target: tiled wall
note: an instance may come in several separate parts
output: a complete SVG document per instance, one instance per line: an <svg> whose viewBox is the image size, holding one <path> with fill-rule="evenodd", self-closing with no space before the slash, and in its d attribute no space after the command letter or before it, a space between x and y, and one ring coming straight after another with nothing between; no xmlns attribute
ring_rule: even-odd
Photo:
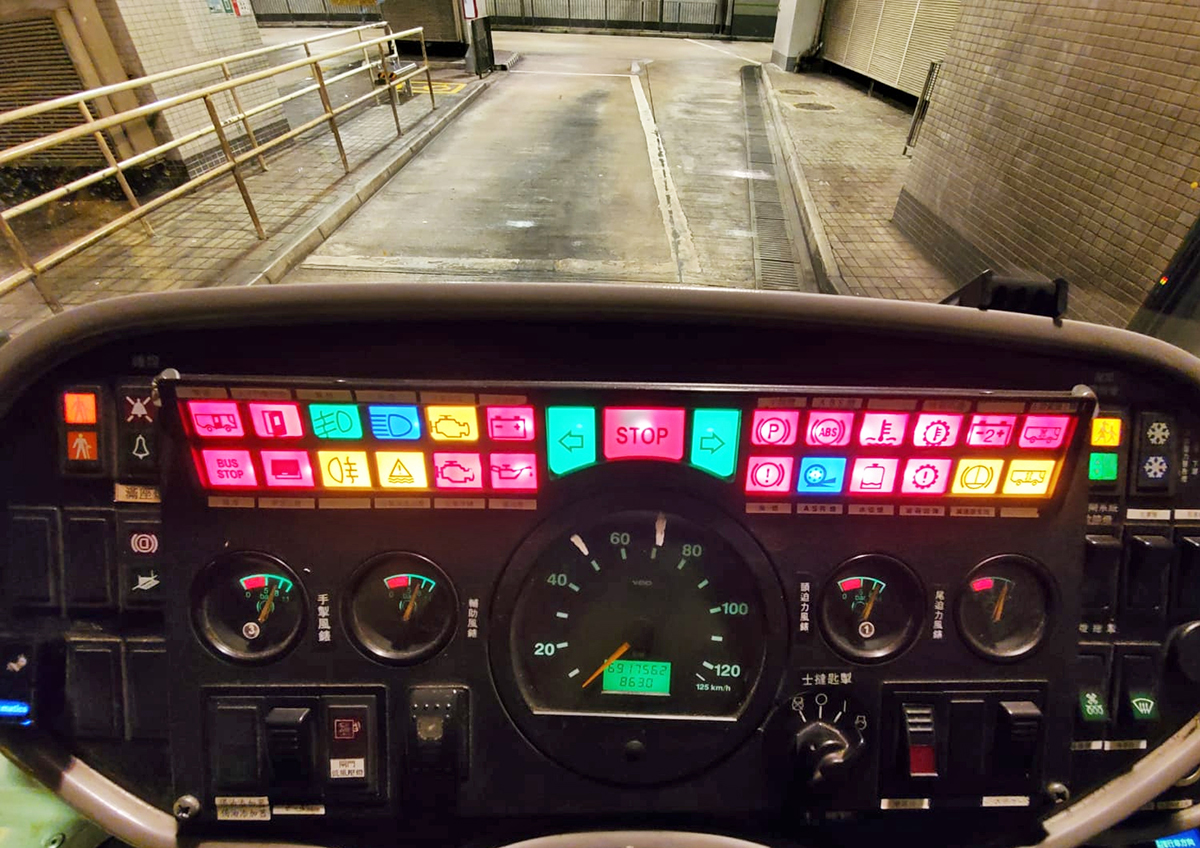
<svg viewBox="0 0 1200 848"><path fill-rule="evenodd" d="M147 75L262 47L262 42L249 2L240 2L242 16L211 11L208 0L97 0L98 7L128 73ZM160 131L160 142L212 126L204 103L199 101L168 110L160 120L165 121L165 133ZM214 134L182 146L180 154L192 177L223 159ZM153 97L162 99L224 80L221 70L217 68L154 84ZM268 79L238 89L243 107L247 109L279 97L275 81ZM288 129L282 110L273 109L251 119L260 143ZM269 57L237 62L230 68L236 77L277 63ZM213 98L223 117L237 112L227 93ZM246 138L240 124L226 128L235 150ZM150 100L148 93L141 92L142 100Z"/></svg>
<svg viewBox="0 0 1200 848"><path fill-rule="evenodd" d="M1069 316L1123 325L1131 316L1200 213L1200 191L1190 185L1200 178L1200 2L1189 0L966 0L915 153L895 222L921 243L936 231L956 233L974 249L973 262L983 255L995 269L1030 269L1051 278L1061 276L1087 292L1091 315L1072 309ZM933 256L954 242L954 238L926 245ZM919 207L934 215L942 226L934 228ZM964 265L942 259L948 268Z"/></svg>

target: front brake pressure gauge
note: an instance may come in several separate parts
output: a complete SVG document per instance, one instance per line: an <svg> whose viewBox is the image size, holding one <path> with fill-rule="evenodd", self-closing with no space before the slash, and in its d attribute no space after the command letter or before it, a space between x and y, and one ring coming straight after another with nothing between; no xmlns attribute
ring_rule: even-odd
<svg viewBox="0 0 1200 848"><path fill-rule="evenodd" d="M276 658L293 646L302 631L305 615L305 600L296 575L280 560L267 554L255 552L236 552L220 556L201 572L194 587L194 621L201 639L226 658L246 662L261 662Z"/></svg>

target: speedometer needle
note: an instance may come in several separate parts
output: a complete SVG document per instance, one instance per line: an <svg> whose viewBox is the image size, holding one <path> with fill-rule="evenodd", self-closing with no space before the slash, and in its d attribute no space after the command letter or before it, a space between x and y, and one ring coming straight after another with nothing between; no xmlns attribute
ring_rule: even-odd
<svg viewBox="0 0 1200 848"><path fill-rule="evenodd" d="M629 642L624 642L613 654L609 656L597 670L582 684L581 688L585 688L597 678L608 667L627 652L631 646Z"/></svg>

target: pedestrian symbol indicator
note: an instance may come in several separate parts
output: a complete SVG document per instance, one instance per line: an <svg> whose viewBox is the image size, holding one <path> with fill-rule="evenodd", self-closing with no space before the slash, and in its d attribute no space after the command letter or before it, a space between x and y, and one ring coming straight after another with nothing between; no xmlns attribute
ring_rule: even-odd
<svg viewBox="0 0 1200 848"><path fill-rule="evenodd" d="M387 489L428 489L428 481L424 454L419 451L380 451L375 453L375 460L380 486Z"/></svg>
<svg viewBox="0 0 1200 848"><path fill-rule="evenodd" d="M97 462L99 458L97 434L92 431L68 431L67 436L67 451L68 459L73 462Z"/></svg>
<svg viewBox="0 0 1200 848"><path fill-rule="evenodd" d="M96 425L98 416L97 407L97 395L91 392L68 392L63 394L63 419L66 424L89 425Z"/></svg>
<svg viewBox="0 0 1200 848"><path fill-rule="evenodd" d="M368 456L366 452L354 451L317 451L323 485L330 488L366 489L371 487Z"/></svg>

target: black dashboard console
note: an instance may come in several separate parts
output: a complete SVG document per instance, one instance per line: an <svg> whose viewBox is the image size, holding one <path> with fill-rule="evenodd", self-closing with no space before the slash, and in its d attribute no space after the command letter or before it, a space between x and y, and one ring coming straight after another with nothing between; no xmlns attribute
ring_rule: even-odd
<svg viewBox="0 0 1200 848"><path fill-rule="evenodd" d="M1038 820L1125 772L1193 718L1200 703L1200 438L1196 415L1197 363L1180 352L1110 330L945 308L709 291L453 286L212 292L92 308L92 326L69 316L0 350L6 409L0 429L0 473L6 501L0 629L0 733L44 735L177 820L181 835L338 845L507 839L599 827L702 827L768 842L798 837L824 822L839 841L880 833L922 835L949 844L1036 839ZM1174 788L1151 803L1163 811L1191 806L1195 784Z"/></svg>

